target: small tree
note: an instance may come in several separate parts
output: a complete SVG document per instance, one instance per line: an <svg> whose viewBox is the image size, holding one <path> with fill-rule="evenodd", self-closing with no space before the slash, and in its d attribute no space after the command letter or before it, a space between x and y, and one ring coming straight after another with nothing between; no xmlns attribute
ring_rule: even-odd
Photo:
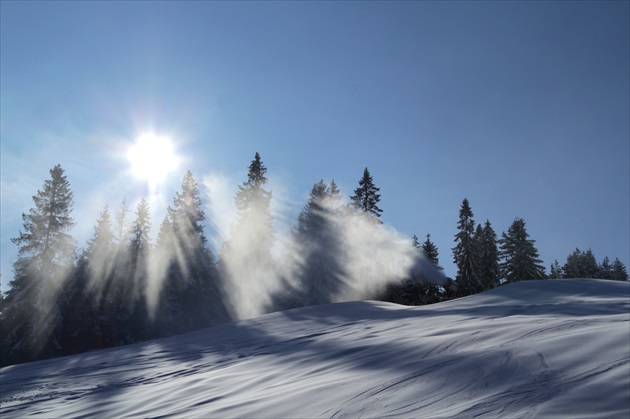
<svg viewBox="0 0 630 419"><path fill-rule="evenodd" d="M438 270L442 271L443 269L439 264L439 254L437 246L432 242L430 234L426 234L426 240L420 245L419 245L417 236L413 236L414 243L416 247L420 247L424 253L424 254L435 266Z"/></svg>
<svg viewBox="0 0 630 419"><path fill-rule="evenodd" d="M371 176L367 167L364 170L363 176L359 181L359 187L354 190L354 195L350 197L351 201L351 206L355 211L367 214L380 222L380 218L382 211L378 206L380 199L379 189L374 185L372 176Z"/></svg>
<svg viewBox="0 0 630 419"><path fill-rule="evenodd" d="M550 265L550 273L549 278L552 279L557 279L562 278L563 274L562 270L556 258L556 260Z"/></svg>
<svg viewBox="0 0 630 419"><path fill-rule="evenodd" d="M545 279L544 269L537 250L535 246L535 240L530 239L525 227L525 221L521 218L516 218L508 230L507 234L504 232L500 241L500 257L504 260L500 263L501 273L502 277L509 283L524 280Z"/></svg>

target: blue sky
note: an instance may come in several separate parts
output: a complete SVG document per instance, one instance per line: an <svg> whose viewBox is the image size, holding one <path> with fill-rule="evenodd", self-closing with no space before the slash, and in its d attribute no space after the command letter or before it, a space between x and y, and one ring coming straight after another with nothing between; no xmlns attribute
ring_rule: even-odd
<svg viewBox="0 0 630 419"><path fill-rule="evenodd" d="M49 176L48 170L59 162L65 169L75 195L76 238L83 247L104 204L116 208L124 198L133 203L148 192L146 184L130 176L125 151L145 131L171 137L183 164L153 193L153 225L158 225L187 168L192 170L200 184L205 176L218 176L236 186L244 180L255 151L260 153L283 211L285 227L294 220L314 182L334 178L348 197L367 166L382 194L383 221L408 236L432 234L447 274L454 277L451 251L461 200L468 197L478 223L489 219L499 235L517 217L523 217L547 267L556 257L562 264L573 248L592 249L600 261L606 255L629 264L630 121L629 2L176 2L0 2L1 271L4 291L18 250L10 241L21 228L21 213L32 207L32 197Z"/></svg>

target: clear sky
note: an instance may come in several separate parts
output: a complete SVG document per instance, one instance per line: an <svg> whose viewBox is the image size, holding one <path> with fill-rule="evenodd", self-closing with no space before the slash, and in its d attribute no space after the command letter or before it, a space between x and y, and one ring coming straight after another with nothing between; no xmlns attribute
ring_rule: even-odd
<svg viewBox="0 0 630 419"><path fill-rule="evenodd" d="M76 239L84 246L105 203L114 210L124 198L133 205L142 195L151 194L153 224L158 227L186 169L191 169L200 184L210 176L232 186L222 194L231 199L256 151L267 166L277 208L283 209L277 230L286 229L295 219L314 182L334 178L348 197L367 166L382 194L383 221L407 236L432 234L448 276L456 275L451 252L461 200L469 198L477 223L489 219L500 236L517 216L523 218L547 268L556 257L562 265L573 248L593 249L599 262L605 255L629 265L630 15L628 1L484 2L16 2L0 1L1 268L4 291L18 250L10 241L21 229L21 213L34 206L31 198L49 177L48 170L58 163L65 169L75 196ZM177 169L153 189L132 175L126 155L129 147L147 131L172 139L179 162Z"/></svg>

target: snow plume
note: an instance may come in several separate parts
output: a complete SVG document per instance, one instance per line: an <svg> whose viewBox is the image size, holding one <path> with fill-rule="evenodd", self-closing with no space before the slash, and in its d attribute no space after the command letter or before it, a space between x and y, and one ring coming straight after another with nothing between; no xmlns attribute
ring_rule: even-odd
<svg viewBox="0 0 630 419"><path fill-rule="evenodd" d="M207 212L214 230L221 233L225 241L218 251L225 280L225 292L235 318L248 318L272 311L308 305L373 298L389 284L409 277L437 284L444 284L444 276L413 244L411 240L392 228L363 213L354 212L338 198L323 198L312 215L318 219L317 226L306 233L299 228L286 232L272 232L265 214L254 211L238 218L233 204L226 204L225 199L234 199L225 193L227 189L219 176L207 176L203 181L207 194ZM273 222L287 219L286 213L271 213ZM276 208L292 212L285 205ZM273 199L282 199L274 193ZM233 222L228 226L224 222Z"/></svg>

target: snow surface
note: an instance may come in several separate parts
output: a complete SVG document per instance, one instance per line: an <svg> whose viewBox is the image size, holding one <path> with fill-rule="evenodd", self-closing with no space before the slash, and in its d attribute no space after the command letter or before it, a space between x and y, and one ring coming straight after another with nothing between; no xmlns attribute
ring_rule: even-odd
<svg viewBox="0 0 630 419"><path fill-rule="evenodd" d="M577 279L567 280L525 281L466 298L423 307L408 307L373 301L342 303L291 310L178 336L68 357L6 367L0 370L1 385L0 414L4 419L29 416L50 417L163 417L424 417L445 416L630 418L630 282Z"/></svg>

